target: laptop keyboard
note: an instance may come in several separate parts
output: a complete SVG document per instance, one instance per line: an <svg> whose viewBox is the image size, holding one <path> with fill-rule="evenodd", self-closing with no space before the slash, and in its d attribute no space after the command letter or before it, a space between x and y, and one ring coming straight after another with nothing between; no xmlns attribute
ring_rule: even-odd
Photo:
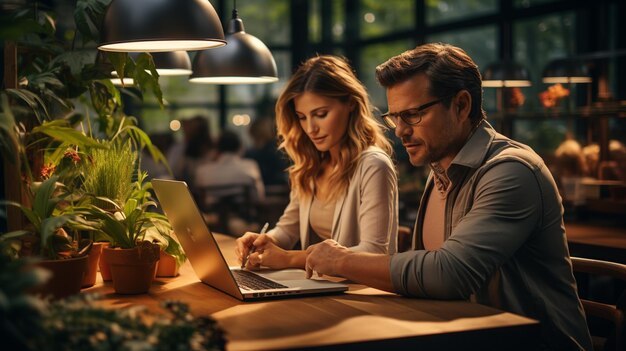
<svg viewBox="0 0 626 351"><path fill-rule="evenodd" d="M271 289L288 288L287 286L277 283L253 273L247 271L241 270L234 270L230 272L232 272L235 279L238 285L243 288L250 290L262 290Z"/></svg>

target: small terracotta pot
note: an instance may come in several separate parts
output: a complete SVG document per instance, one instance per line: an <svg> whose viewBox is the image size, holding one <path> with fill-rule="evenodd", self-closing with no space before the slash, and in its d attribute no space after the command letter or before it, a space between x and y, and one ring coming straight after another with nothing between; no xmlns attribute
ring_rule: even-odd
<svg viewBox="0 0 626 351"><path fill-rule="evenodd" d="M54 299L60 299L80 292L82 281L87 268L88 256L58 260L46 260L35 263L36 266L43 268L51 272L51 277L45 284L34 289L32 293L45 296L49 295Z"/></svg>
<svg viewBox="0 0 626 351"><path fill-rule="evenodd" d="M87 271L83 279L82 284L82 288L90 287L94 285L96 280L96 276L102 251L105 245L108 245L108 243L101 242L93 243L92 247L88 255L88 260Z"/></svg>
<svg viewBox="0 0 626 351"><path fill-rule="evenodd" d="M101 255L98 265L103 281L110 281L112 280L110 267L104 255ZM110 243L106 242L105 242L103 246L103 249L109 247Z"/></svg>
<svg viewBox="0 0 626 351"><path fill-rule="evenodd" d="M156 265L159 258L160 249L158 245L148 243L132 249L106 248L103 251L103 255L109 264L112 277L114 290L120 294L137 294L146 293L149 289L156 273Z"/></svg>
<svg viewBox="0 0 626 351"><path fill-rule="evenodd" d="M175 257L163 251L160 252L160 257L159 261L157 265L157 270L156 277L174 277L178 275L178 270L179 268L176 261Z"/></svg>

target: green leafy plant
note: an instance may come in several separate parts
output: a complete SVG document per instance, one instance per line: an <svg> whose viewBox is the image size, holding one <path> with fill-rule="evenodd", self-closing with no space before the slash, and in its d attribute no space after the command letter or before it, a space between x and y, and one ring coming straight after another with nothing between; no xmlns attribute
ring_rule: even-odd
<svg viewBox="0 0 626 351"><path fill-rule="evenodd" d="M150 210L157 207L157 203L152 199L150 191L152 187L151 183L145 181L147 174L143 172L138 172L136 181L132 183L132 188L128 197L120 203L104 197L96 197L97 201L88 206L79 207L72 209L75 213L79 213L91 219L97 220L101 225L98 232L110 242L112 246L127 249L134 248L144 241L158 243L161 249L175 257L180 266L186 259L181 247L169 234L172 230L170 223L164 215Z"/></svg>
<svg viewBox="0 0 626 351"><path fill-rule="evenodd" d="M7 246L10 250L9 255L15 258L25 242L32 246L29 253L51 259L61 259L85 255L90 247L85 247L80 250L74 245L75 240L64 231L63 226L77 230L94 230L98 229L98 223L86 220L82 217L70 212L66 212L63 207L67 207L67 201L70 194L66 192L62 183L57 182L58 177L53 176L40 183L33 183L31 187L31 206L27 207L21 204L4 201L5 204L19 207L29 221L29 225L25 229L8 233L0 237L0 241L12 240L12 244ZM30 234L32 235L32 240L15 241L19 238L21 239Z"/></svg>
<svg viewBox="0 0 626 351"><path fill-rule="evenodd" d="M0 32L10 48L17 47L17 87L0 90L0 151L5 159L16 165L14 179L25 179L26 183L18 185L26 189L30 181L43 179L42 172L61 166L67 149L77 154L88 155L91 149L100 148L96 141L129 138L140 148L146 148L157 162L166 160L159 150L154 147L145 133L138 128L135 119L125 115L120 91L108 79L114 66L121 75L133 77L136 85L142 93L152 92L162 106L162 96L153 59L149 54L140 55L134 62L126 53L104 54L93 48L92 42L97 42L104 12L111 0L77 0L74 15L76 29L70 29L63 38L57 36L54 16L37 2L17 1L0 14ZM61 180L71 187L75 186L70 178L76 179L79 174L74 170L58 174ZM89 125L87 134L77 125L85 121L89 124L91 111L95 112L96 127L93 133ZM85 111L86 116L76 112L75 104L82 104L80 111ZM13 199L21 203L25 199ZM103 59L104 55L108 55L108 60Z"/></svg>

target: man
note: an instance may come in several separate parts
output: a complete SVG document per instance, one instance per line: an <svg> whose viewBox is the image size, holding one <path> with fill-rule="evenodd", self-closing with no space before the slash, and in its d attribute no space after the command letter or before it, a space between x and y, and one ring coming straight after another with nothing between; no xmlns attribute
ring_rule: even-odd
<svg viewBox="0 0 626 351"><path fill-rule="evenodd" d="M556 350L592 349L581 303L578 298L567 247L562 216L561 200L554 181L542 159L527 146L498 134L486 121L482 105L481 77L475 62L460 48L443 44L426 44L392 58L376 68L377 79L387 90L389 113L382 117L401 140L414 166L430 165L431 171L418 213L413 242L414 250L389 256L350 252L330 239L308 249L307 272L340 276L381 289L409 296L439 299L467 299L539 320L541 324L543 345Z"/></svg>

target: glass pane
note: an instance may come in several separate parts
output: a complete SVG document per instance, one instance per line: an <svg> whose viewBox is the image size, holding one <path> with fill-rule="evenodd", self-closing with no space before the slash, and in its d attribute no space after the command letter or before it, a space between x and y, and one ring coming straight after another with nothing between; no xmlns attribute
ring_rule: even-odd
<svg viewBox="0 0 626 351"><path fill-rule="evenodd" d="M439 24L443 22L449 22L455 20L459 20L467 18L475 17L496 12L498 10L497 5L497 0L476 0L472 1L462 0L426 0L426 22L428 25Z"/></svg>
<svg viewBox="0 0 626 351"><path fill-rule="evenodd" d="M338 42L344 40L345 22L345 0L332 0L333 25L332 30L334 42Z"/></svg>
<svg viewBox="0 0 626 351"><path fill-rule="evenodd" d="M321 41L322 33L321 22L322 24L321 4L321 0L311 0L309 3L309 19L308 23L309 39L311 43L318 43Z"/></svg>
<svg viewBox="0 0 626 351"><path fill-rule="evenodd" d="M388 33L412 28L414 24L414 1L398 0L388 0L384 1L374 0L361 0L360 15L360 37L367 38L383 35Z"/></svg>
<svg viewBox="0 0 626 351"><path fill-rule="evenodd" d="M163 94L163 98L170 103L180 104L183 103L193 103L197 102L206 103L217 103L219 98L217 86L213 85L190 83L188 80L188 76L175 76L171 77L160 77L159 80Z"/></svg>
<svg viewBox="0 0 626 351"><path fill-rule="evenodd" d="M514 6L520 8L526 8L537 5L554 2L557 0L515 0L514 2Z"/></svg>
<svg viewBox="0 0 626 351"><path fill-rule="evenodd" d="M170 131L170 123L172 112L168 109L164 109L149 107L142 109L140 113L141 127L147 134L161 133Z"/></svg>
<svg viewBox="0 0 626 351"><path fill-rule="evenodd" d="M497 31L495 26L489 26L481 27L465 30L454 31L431 35L426 38L430 42L441 42L451 44L459 47L466 51L478 66L481 71L489 64L493 62L497 59L496 41L497 41ZM488 111L495 110L495 94L494 89L484 89L483 104L483 108Z"/></svg>
<svg viewBox="0 0 626 351"><path fill-rule="evenodd" d="M291 27L290 24L290 1L280 0L256 0L254 1L245 1L237 2L237 9L240 17L243 21L246 32L258 38L267 45L282 45L289 44ZM231 12L229 9L227 18L222 20L225 24L231 17Z"/></svg>
<svg viewBox="0 0 626 351"><path fill-rule="evenodd" d="M333 42L337 42L343 40L343 36L345 27L345 0L333 0L331 3L331 11L332 27L331 29ZM311 0L309 9L310 13L309 18L309 40L313 43L319 43L322 38L322 17L321 0Z"/></svg>
<svg viewBox="0 0 626 351"><path fill-rule="evenodd" d="M546 65L553 59L571 56L576 52L575 29L575 14L571 12L559 13L561 14L540 17L514 23L514 59L525 66L530 72L533 85L525 90L528 94L522 110L543 110L539 98L540 92L546 91L549 85L542 83L541 76ZM579 89L569 89L573 92ZM568 98L575 99L574 95Z"/></svg>
<svg viewBox="0 0 626 351"><path fill-rule="evenodd" d="M392 57L416 46L412 40L406 39L382 44L369 45L363 48L360 53L360 70L357 75L367 88L373 103L376 106L382 111L387 111L387 106L386 95L385 91L378 83L375 77L375 67Z"/></svg>

